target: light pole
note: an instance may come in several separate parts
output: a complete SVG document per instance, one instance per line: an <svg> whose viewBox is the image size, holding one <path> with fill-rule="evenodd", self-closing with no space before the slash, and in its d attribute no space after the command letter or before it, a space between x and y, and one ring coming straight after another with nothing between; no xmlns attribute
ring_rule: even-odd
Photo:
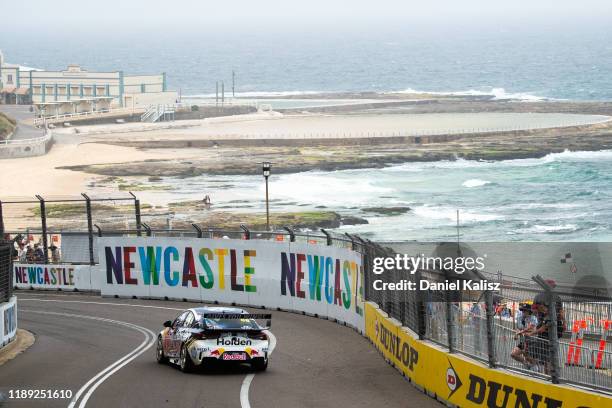
<svg viewBox="0 0 612 408"><path fill-rule="evenodd" d="M268 185L268 179L271 173L271 167L272 163L270 162L264 162L263 161L262 166L263 175L265 179L266 201L266 221L267 231L270 231L269 204Z"/></svg>

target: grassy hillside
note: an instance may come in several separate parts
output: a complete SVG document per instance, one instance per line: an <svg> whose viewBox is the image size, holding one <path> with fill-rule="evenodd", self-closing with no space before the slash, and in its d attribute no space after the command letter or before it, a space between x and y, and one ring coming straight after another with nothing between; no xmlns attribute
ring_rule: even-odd
<svg viewBox="0 0 612 408"><path fill-rule="evenodd" d="M8 116L1 112L0 113L0 140L4 140L15 128L16 124L16 121L12 118L8 117Z"/></svg>

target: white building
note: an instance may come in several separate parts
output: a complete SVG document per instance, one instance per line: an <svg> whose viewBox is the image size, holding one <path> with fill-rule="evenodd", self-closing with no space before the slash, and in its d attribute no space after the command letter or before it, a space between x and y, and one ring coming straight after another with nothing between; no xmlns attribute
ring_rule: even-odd
<svg viewBox="0 0 612 408"><path fill-rule="evenodd" d="M13 104L34 104L42 114L48 115L107 110L113 108L138 108L156 104L174 104L177 99L177 92L167 90L166 74L125 76L123 71L103 72L88 71L77 65L69 65L65 71L47 71L6 63L0 50L0 103Z"/></svg>

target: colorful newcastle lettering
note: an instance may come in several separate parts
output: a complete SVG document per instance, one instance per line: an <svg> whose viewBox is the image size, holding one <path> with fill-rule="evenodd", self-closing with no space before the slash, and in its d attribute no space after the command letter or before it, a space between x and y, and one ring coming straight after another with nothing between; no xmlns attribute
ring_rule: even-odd
<svg viewBox="0 0 612 408"><path fill-rule="evenodd" d="M173 246L138 246L116 246L114 247L104 247L104 255L106 262L106 278L107 284L127 285L136 285L141 284L155 286L162 285L172 287L215 289L224 290L226 285L225 281L226 267L229 267L230 281L230 291L256 292L256 286L252 281L255 271L252 261L256 256L256 250L244 250L217 248L195 248L188 246L181 250Z"/></svg>
<svg viewBox="0 0 612 408"><path fill-rule="evenodd" d="M46 285L53 286L57 285L70 286L74 286L74 268L65 266L39 265L32 265L22 266L14 265L15 279L15 283L19 284L42 285Z"/></svg>
<svg viewBox="0 0 612 408"><path fill-rule="evenodd" d="M353 304L356 312L362 315L362 311L355 301L355 296L361 293L359 277L360 268L356 262L323 256L281 252L281 295L305 299L308 291L308 299L315 301L323 301L349 310Z"/></svg>

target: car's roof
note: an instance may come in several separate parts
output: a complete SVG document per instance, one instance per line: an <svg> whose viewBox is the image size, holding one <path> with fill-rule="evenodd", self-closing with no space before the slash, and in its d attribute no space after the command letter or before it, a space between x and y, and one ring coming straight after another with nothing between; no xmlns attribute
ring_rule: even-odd
<svg viewBox="0 0 612 408"><path fill-rule="evenodd" d="M206 314L224 313L231 314L245 314L249 313L242 309L233 307L200 307L196 308L190 309L199 315Z"/></svg>

